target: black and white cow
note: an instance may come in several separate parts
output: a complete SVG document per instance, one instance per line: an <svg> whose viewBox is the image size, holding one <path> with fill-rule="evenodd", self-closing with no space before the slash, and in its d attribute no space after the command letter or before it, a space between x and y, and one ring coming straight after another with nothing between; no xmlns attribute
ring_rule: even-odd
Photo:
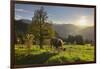
<svg viewBox="0 0 100 69"><path fill-rule="evenodd" d="M61 50L65 50L65 48L63 48L63 40L59 38L52 38L50 41L51 47L53 47L58 50L60 49Z"/></svg>

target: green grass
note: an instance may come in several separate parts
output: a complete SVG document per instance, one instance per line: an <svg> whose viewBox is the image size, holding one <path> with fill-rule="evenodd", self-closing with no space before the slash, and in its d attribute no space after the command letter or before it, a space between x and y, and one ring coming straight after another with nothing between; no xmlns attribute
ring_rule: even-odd
<svg viewBox="0 0 100 69"><path fill-rule="evenodd" d="M63 47L67 49L64 51L58 51L54 49L50 48L50 47L45 45L44 49L41 49L37 46L39 45L33 45L30 51L30 54L28 54L28 51L26 47L25 47L25 45L15 45L15 64L19 65L32 64L47 64L62 63L70 63L81 62L94 61L94 46L86 45L64 45ZM20 47L23 46L24 46L23 48Z"/></svg>

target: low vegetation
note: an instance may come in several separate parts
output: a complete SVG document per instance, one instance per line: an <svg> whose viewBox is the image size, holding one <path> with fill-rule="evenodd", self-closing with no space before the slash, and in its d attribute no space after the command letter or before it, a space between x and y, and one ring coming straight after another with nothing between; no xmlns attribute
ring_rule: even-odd
<svg viewBox="0 0 100 69"><path fill-rule="evenodd" d="M94 46L88 45L89 44L85 45L66 45L62 46L67 50L63 51L62 50L60 51L59 51L53 48L50 48L50 46L45 45L43 49L40 49L38 45L33 45L30 51L30 53L27 52L28 50L26 46L25 45L21 45L17 44L16 46L15 44L15 53L16 59L15 57L15 62L17 65L30 64L49 64L64 63L70 63L81 62L94 61Z"/></svg>

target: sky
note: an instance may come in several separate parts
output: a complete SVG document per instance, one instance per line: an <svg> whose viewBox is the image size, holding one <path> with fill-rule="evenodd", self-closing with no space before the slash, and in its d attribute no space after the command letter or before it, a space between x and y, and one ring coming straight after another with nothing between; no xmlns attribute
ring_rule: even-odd
<svg viewBox="0 0 100 69"><path fill-rule="evenodd" d="M51 6L47 5L49 6L45 5L40 5L26 4L15 4L15 19L17 20L21 19L25 19L32 20L32 18L34 15L34 11L40 8L40 7L44 7L44 9L47 13L48 19L48 21L52 21L52 23L59 24L75 24L78 25L76 24L80 25L78 24L83 25L94 25L94 8L86 8L80 7L82 8L78 7L69 7L65 6L67 7L63 6Z"/></svg>

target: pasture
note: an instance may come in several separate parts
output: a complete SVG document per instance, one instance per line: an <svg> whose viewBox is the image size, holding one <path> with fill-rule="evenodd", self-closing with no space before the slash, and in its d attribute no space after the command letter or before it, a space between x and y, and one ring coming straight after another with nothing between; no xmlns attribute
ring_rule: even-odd
<svg viewBox="0 0 100 69"><path fill-rule="evenodd" d="M94 61L94 46L88 45L89 44L85 45L63 45L63 47L67 50L63 51L62 50L60 51L55 50L57 49L51 48L49 47L51 46L44 45L44 48L42 49L40 49L38 45L34 45L31 47L30 54L29 54L27 49L25 45L21 45L17 44L16 46L15 44L15 64L17 65L21 65L25 64L23 65L30 64L49 64L64 63L68 63L83 62Z"/></svg>

